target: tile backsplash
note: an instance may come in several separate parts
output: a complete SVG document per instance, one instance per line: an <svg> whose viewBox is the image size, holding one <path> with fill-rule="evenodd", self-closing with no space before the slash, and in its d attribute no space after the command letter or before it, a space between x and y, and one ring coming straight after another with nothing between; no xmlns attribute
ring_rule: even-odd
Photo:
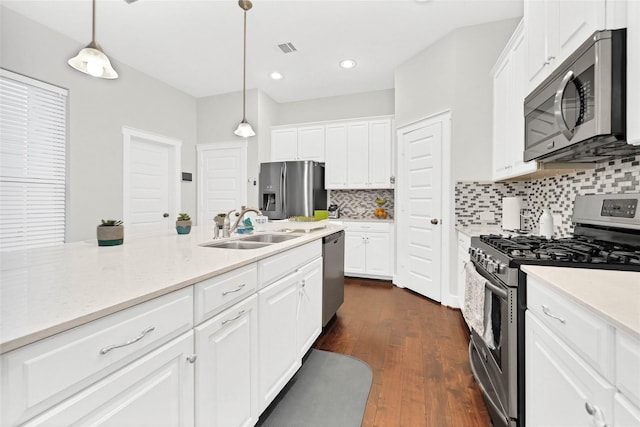
<svg viewBox="0 0 640 427"><path fill-rule="evenodd" d="M543 207L548 206L554 218L555 237L569 236L573 231L571 217L575 196L579 194L607 194L640 192L640 156L595 164L595 168L569 174L518 182L495 183L491 182L457 182L455 188L455 204L456 226L489 225L500 225L502 220L501 208L503 196L522 196L525 203L524 213L532 218L523 222L523 228L527 230L536 230L539 217Z"/></svg>
<svg viewBox="0 0 640 427"><path fill-rule="evenodd" d="M394 190L390 189L381 189L377 190L330 190L328 196L329 204L337 204L340 209L340 213L341 217L356 219L377 219L372 213L379 207L383 207L386 211L389 219L394 218ZM387 201L387 203L381 206L375 203L376 197Z"/></svg>

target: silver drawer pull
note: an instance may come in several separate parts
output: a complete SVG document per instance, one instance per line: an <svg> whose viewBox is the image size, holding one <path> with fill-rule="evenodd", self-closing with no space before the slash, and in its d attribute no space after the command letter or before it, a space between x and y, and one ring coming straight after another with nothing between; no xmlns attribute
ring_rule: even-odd
<svg viewBox="0 0 640 427"><path fill-rule="evenodd" d="M100 354L105 355L112 350L123 347L128 346L137 342L144 338L146 335L155 330L155 327L152 326L145 329L136 337L130 340L123 344L116 345L112 345L105 347L100 350Z"/></svg>
<svg viewBox="0 0 640 427"><path fill-rule="evenodd" d="M245 310L241 310L236 316L236 317L222 321L222 325L224 325L228 323L232 322L240 318L245 312Z"/></svg>
<svg viewBox="0 0 640 427"><path fill-rule="evenodd" d="M222 296L227 296L225 295L230 294L233 293L238 292L245 287L245 285L247 284L243 283L235 289L234 290L226 291L222 293Z"/></svg>
<svg viewBox="0 0 640 427"><path fill-rule="evenodd" d="M565 319L562 318L552 313L551 312L548 306L544 305L542 305L542 309L543 313L549 317L550 317L557 320L563 324L567 323L566 322Z"/></svg>

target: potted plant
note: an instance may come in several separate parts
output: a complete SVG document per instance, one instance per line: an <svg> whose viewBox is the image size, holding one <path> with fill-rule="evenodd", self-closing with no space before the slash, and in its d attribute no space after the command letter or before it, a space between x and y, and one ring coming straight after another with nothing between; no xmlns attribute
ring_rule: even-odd
<svg viewBox="0 0 640 427"><path fill-rule="evenodd" d="M176 229L178 234L189 234L191 229L192 223L190 216L186 213L180 213L178 216L176 223Z"/></svg>
<svg viewBox="0 0 640 427"><path fill-rule="evenodd" d="M123 244L124 236L124 230L123 221L110 219L108 220L101 220L101 224L97 226L97 238L99 246L114 246Z"/></svg>

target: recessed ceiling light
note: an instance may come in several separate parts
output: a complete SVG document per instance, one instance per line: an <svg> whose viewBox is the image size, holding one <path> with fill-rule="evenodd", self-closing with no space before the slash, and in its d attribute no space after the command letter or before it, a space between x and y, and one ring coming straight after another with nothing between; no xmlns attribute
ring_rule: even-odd
<svg viewBox="0 0 640 427"><path fill-rule="evenodd" d="M280 80L284 77L280 72L274 71L269 74L269 77L274 80Z"/></svg>
<svg viewBox="0 0 640 427"><path fill-rule="evenodd" d="M357 64L355 60L349 59L345 59L339 63L340 67L344 69L351 69L355 67L356 67Z"/></svg>

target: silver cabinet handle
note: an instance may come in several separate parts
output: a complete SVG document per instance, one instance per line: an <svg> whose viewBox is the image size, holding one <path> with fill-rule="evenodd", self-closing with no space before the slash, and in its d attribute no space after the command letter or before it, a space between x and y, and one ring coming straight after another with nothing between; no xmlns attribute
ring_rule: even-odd
<svg viewBox="0 0 640 427"><path fill-rule="evenodd" d="M187 356L186 359L189 363L193 364L195 363L197 359L197 355L196 354L192 354L192 355Z"/></svg>
<svg viewBox="0 0 640 427"><path fill-rule="evenodd" d="M233 290L228 291L224 291L222 294L222 296L226 296L228 294L237 292L244 288L246 284L244 283Z"/></svg>
<svg viewBox="0 0 640 427"><path fill-rule="evenodd" d="M225 320L222 323L222 325L224 325L228 323L232 322L240 318L245 312L245 310L242 310L233 318Z"/></svg>
<svg viewBox="0 0 640 427"><path fill-rule="evenodd" d="M152 326L145 329L136 337L130 340L123 344L116 345L112 345L105 347L100 350L100 354L105 355L112 350L123 347L128 346L137 342L144 338L146 335L155 330L155 327Z"/></svg>
<svg viewBox="0 0 640 427"><path fill-rule="evenodd" d="M544 305L542 305L542 309L543 313L549 317L550 317L557 320L563 324L567 323L566 322L566 320L552 313L548 306Z"/></svg>
<svg viewBox="0 0 640 427"><path fill-rule="evenodd" d="M587 402L585 402L585 408L586 410L589 415L593 415L596 413L596 409L595 408L591 403Z"/></svg>

